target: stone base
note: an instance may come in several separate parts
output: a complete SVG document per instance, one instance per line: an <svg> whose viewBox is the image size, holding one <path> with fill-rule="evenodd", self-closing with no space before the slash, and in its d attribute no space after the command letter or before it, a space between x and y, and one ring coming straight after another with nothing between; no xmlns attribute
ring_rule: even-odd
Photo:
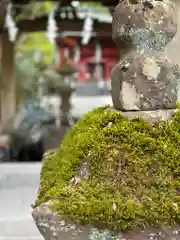
<svg viewBox="0 0 180 240"><path fill-rule="evenodd" d="M166 110L162 109L163 110L146 111L121 111L116 109L112 107L105 109L108 111L118 111L123 115L129 119L130 121L137 117L141 117L145 119L150 123L157 120L161 120L163 121L167 120L171 120L176 111L176 109L170 109Z"/></svg>
<svg viewBox="0 0 180 240"><path fill-rule="evenodd" d="M75 223L69 219L65 217L57 216L57 214L52 212L50 209L51 201L41 205L35 209L33 211L32 215L38 229L44 238L46 240L83 240L87 239L90 234L90 227L80 225Z"/></svg>
<svg viewBox="0 0 180 240"><path fill-rule="evenodd" d="M166 227L161 228L157 229L146 229L143 231L138 230L124 233L119 232L114 235L111 231L101 230L94 228L91 226L84 226L80 224L76 223L72 221L67 217L59 216L50 209L52 204L52 203L57 200L53 200L36 207L33 211L32 215L37 226L37 227L45 240L180 240L180 226ZM120 112L125 116L131 121L133 119L137 117L142 117L148 120L149 124L157 120L171 120L176 110L171 110L144 111ZM119 111L111 107L107 107L104 111Z"/></svg>
<svg viewBox="0 0 180 240"><path fill-rule="evenodd" d="M32 215L37 226L37 227L45 240L180 240L180 226L166 227L161 228L157 229L146 229L142 231L133 231L125 233L117 233L114 236L113 233L107 230L99 230L94 228L90 226L83 226L79 224L75 223L69 219L65 217L58 216L50 210L51 201L47 202L34 209Z"/></svg>

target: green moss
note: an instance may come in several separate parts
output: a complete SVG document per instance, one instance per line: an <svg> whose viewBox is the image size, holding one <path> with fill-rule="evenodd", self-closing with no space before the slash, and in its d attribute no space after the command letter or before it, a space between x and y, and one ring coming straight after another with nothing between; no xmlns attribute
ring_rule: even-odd
<svg viewBox="0 0 180 240"><path fill-rule="evenodd" d="M36 202L36 206L50 199L55 199L53 207L59 214L68 216L72 219L82 223L115 230L125 230L135 228L142 228L148 226L157 226L167 224L180 223L180 198L179 194L180 184L180 112L177 112L172 121L156 122L152 125L139 118L135 119L130 122L117 111L108 111L105 107L101 107L90 112L77 122L67 134L58 151L44 159L41 175L41 185L38 197ZM81 180L78 184L70 186L69 182L75 176L83 158L88 160L90 175L87 179Z"/></svg>

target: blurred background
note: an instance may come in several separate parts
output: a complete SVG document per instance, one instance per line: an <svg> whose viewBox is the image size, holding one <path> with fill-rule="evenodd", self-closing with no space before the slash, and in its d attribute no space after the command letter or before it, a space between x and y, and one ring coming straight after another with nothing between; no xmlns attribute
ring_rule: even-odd
<svg viewBox="0 0 180 240"><path fill-rule="evenodd" d="M22 0L18 1L1 1L1 11L1 55L0 90L0 162L21 161L40 161L44 152L48 149L57 147L62 139L65 133L79 118L92 109L102 105L111 105L111 87L110 78L111 70L117 61L116 48L111 36L112 13L117 1L97 1L91 2L65 1L51 1L47 2Z"/></svg>
<svg viewBox="0 0 180 240"><path fill-rule="evenodd" d="M42 239L31 217L31 206L34 202L38 189L43 154L49 149L58 148L66 132L87 112L99 106L112 104L110 76L111 70L117 61L116 47L111 36L112 18L113 10L119 1L108 0L102 1L93 0L93 2L64 0L59 1L17 0L0 0L0 127L0 240L38 240Z"/></svg>

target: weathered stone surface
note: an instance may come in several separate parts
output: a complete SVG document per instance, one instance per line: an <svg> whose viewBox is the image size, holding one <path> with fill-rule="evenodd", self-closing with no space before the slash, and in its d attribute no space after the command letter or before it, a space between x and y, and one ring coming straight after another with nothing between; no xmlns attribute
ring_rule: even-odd
<svg viewBox="0 0 180 240"><path fill-rule="evenodd" d="M177 23L178 23L174 5L172 1L164 0L161 1L157 0L141 0L143 1L135 0L122 0L116 8L113 20L113 37L116 41L118 43L122 41L131 42L131 44L137 46L138 44L141 48L151 50L155 50L159 51L164 49L168 42L173 38L176 33L177 29Z"/></svg>
<svg viewBox="0 0 180 240"><path fill-rule="evenodd" d="M66 217L62 217L55 213L51 209L51 201L43 204L38 207L33 211L32 215L40 232L45 240L180 240L180 227L178 226L157 228L158 229L148 229L141 231L131 231L127 233L118 232L114 233L108 230L102 230L95 228L91 226L85 226L74 222Z"/></svg>
<svg viewBox="0 0 180 240"><path fill-rule="evenodd" d="M117 44L118 51L120 52L120 60L113 70L111 78L112 90L112 96L114 107L121 110L145 110L168 109L175 108L178 97L178 87L180 83L180 70L178 66L171 64L162 52L167 43L173 38L176 33L177 27L177 20L173 3L166 0L158 1L154 0L144 1L129 1L125 0L120 2L115 11L113 22L113 36ZM162 53L157 53L158 51Z"/></svg>
<svg viewBox="0 0 180 240"><path fill-rule="evenodd" d="M114 107L121 110L146 110L167 109L176 108L178 83L180 82L180 78L179 69L171 64L164 56L156 57L141 53L142 52L134 52L132 51L121 59L119 63L115 67L112 72L112 96Z"/></svg>
<svg viewBox="0 0 180 240"><path fill-rule="evenodd" d="M176 109L172 110L174 109L167 110L163 109L162 110L146 111L123 111L125 112L120 111L121 114L129 119L130 121L136 118L136 117L140 117L144 119L150 123L154 123L153 122L158 120L163 121L170 120L172 119L174 115L177 110ZM111 107L106 110L107 111L116 111L118 110Z"/></svg>
<svg viewBox="0 0 180 240"><path fill-rule="evenodd" d="M80 166L75 176L71 179L69 183L71 187L72 186L78 184L80 181L88 179L90 175L89 163L88 158L87 159L83 159L81 162Z"/></svg>
<svg viewBox="0 0 180 240"><path fill-rule="evenodd" d="M51 209L50 211L51 201L48 202L38 207L33 211L32 215L40 232L44 238L46 240L83 240L88 239L88 237L90 233L90 228L75 223L66 217L61 217L54 213L53 213Z"/></svg>

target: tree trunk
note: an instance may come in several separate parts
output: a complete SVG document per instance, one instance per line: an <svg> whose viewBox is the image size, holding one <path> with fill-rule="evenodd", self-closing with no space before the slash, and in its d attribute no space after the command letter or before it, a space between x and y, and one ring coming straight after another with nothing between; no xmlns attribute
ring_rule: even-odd
<svg viewBox="0 0 180 240"><path fill-rule="evenodd" d="M8 34L5 34L1 35L1 68L2 68L1 72L0 93L0 112L1 126L3 131L5 131L9 130L12 126L12 120L15 114L16 105L15 96L15 81L13 76L14 60L14 43L12 43L9 39L9 38Z"/></svg>

